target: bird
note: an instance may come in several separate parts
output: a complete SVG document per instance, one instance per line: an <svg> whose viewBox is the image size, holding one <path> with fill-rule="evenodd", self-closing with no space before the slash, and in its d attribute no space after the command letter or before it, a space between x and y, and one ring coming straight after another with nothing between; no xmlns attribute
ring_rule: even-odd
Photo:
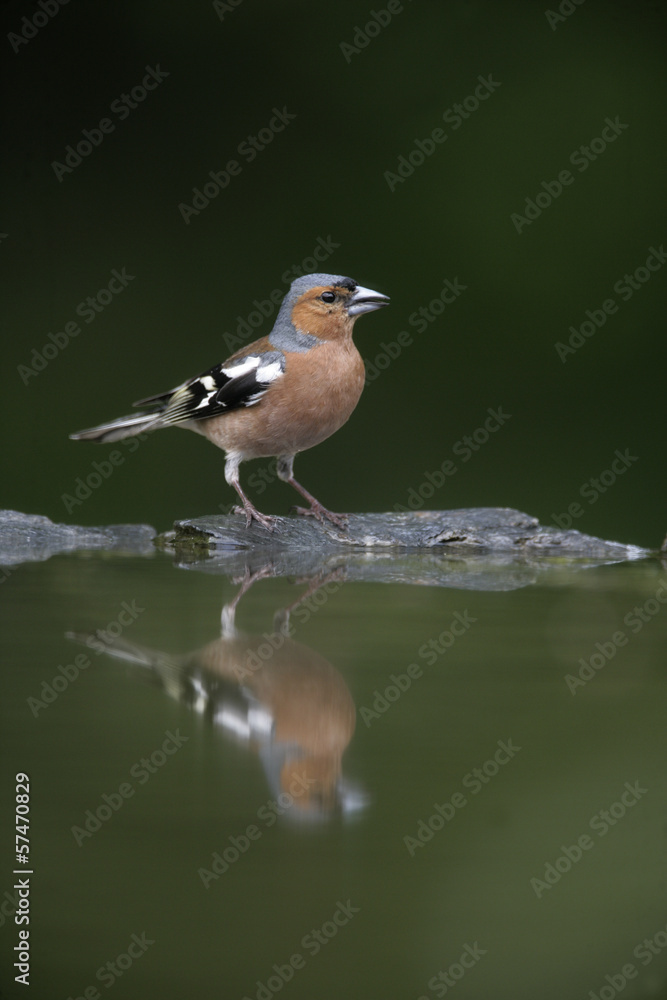
<svg viewBox="0 0 667 1000"><path fill-rule="evenodd" d="M295 278L284 297L271 333L234 352L229 358L169 391L141 399L132 405L149 409L71 434L70 439L112 442L170 426L183 427L198 432L226 453L224 479L237 493L242 505L233 507L233 513L245 514L247 528L254 521L274 532L277 518L259 512L241 487L239 467L243 461L264 457L275 457L278 477L293 487L309 503L309 508L295 507L296 512L345 529L346 517L328 510L294 478L293 466L295 455L324 441L346 422L357 405L365 383L365 365L351 337L356 318L389 304L388 296L361 285L348 276L316 273Z"/></svg>
<svg viewBox="0 0 667 1000"><path fill-rule="evenodd" d="M66 637L96 652L139 668L141 676L202 717L205 723L259 757L270 789L280 804L277 814L289 821L324 821L337 816L347 817L364 808L368 800L362 789L344 775L343 758L356 727L356 707L347 684L340 672L315 650L293 639L294 629L289 614L329 580L339 575L335 572L311 580L307 590L293 604L276 612L271 633L245 634L236 628L236 606L257 579L276 577L272 563L246 573L236 597L222 608L220 637L189 653L177 654L140 645L102 629L92 632L66 632ZM235 765L242 766L240 758L234 758Z"/></svg>

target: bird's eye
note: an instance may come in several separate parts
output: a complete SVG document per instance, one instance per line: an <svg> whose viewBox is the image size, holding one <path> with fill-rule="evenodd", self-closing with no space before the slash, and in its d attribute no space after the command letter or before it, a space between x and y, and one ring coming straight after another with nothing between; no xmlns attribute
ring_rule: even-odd
<svg viewBox="0 0 667 1000"><path fill-rule="evenodd" d="M327 303L333 303L336 297L334 293L330 291L322 292L321 300Z"/></svg>

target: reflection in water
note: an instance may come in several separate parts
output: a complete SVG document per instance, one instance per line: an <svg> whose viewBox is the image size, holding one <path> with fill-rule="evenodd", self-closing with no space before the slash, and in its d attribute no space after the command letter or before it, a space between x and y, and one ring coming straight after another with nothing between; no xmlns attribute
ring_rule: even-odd
<svg viewBox="0 0 667 1000"><path fill-rule="evenodd" d="M169 696L189 706L227 734L255 752L261 760L271 792L276 796L279 814L295 820L323 820L340 813L348 815L364 807L367 797L342 777L342 757L355 731L356 711L350 692L340 673L314 650L291 639L290 612L328 580L319 579L292 605L275 613L273 633L259 636L241 634L235 627L236 605L252 584L267 573L261 570L246 578L234 600L222 608L220 638L191 653L179 656L140 646L99 631L92 633L68 633L69 638L147 670Z"/></svg>

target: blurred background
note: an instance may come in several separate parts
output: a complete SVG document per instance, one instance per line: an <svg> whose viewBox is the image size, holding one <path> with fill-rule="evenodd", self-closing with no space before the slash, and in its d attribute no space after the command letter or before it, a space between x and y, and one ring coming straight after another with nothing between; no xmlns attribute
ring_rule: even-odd
<svg viewBox="0 0 667 1000"><path fill-rule="evenodd" d="M234 499L224 481L223 458L205 440L175 430L157 434L133 452L78 504L65 501L112 449L68 441L68 433L130 412L133 400L174 386L231 354L236 329L301 269L342 273L391 296L391 308L358 323L354 336L372 376L352 421L333 438L297 461L298 477L333 510L393 510L450 458L457 471L424 502L429 508L512 505L550 522L579 503L573 526L590 533L657 547L666 529L657 487L663 477L664 313L667 268L646 260L667 238L665 197L665 5L648 0L572 3L551 8L535 2L429 2L317 5L260 2L94 5L3 3L5 103L1 234L5 353L2 375L4 506L84 525L143 520L165 531L175 518L214 512ZM267 512L286 513L295 498L286 486L274 483L249 495ZM241 169L195 214L183 209L232 159ZM559 347L609 299L617 309L570 354ZM494 432L479 430L498 407L511 416ZM381 371L402 330L413 340ZM268 333L273 319L254 316L252 338ZM443 306L439 297L447 280L463 291ZM621 472L611 471L617 450L630 456ZM565 169L572 179L554 198L555 182ZM108 292L113 270L132 278ZM267 133L278 109L289 123Z"/></svg>

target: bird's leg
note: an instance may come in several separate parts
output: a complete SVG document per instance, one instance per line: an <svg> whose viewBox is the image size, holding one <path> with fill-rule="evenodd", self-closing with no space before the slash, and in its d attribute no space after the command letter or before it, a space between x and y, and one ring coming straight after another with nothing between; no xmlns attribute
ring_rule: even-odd
<svg viewBox="0 0 667 1000"><path fill-rule="evenodd" d="M234 638L238 635L235 625L235 617L237 605L250 588L259 580L274 576L273 565L269 564L252 573L247 565L243 577L236 578L232 581L240 585L240 589L232 600L223 606L221 614L221 634L223 638Z"/></svg>
<svg viewBox="0 0 667 1000"><path fill-rule="evenodd" d="M252 520L255 520L269 531L273 531L275 527L275 518L260 513L254 506L241 488L239 477L238 468L241 460L239 455L230 452L227 457L225 468L225 476L227 483L235 489L242 502L242 507L237 506L233 507L233 513L246 514L246 527L250 526Z"/></svg>
<svg viewBox="0 0 667 1000"><path fill-rule="evenodd" d="M327 573L320 573L310 580L307 588L296 600L286 607L279 610L274 614L273 627L276 632L283 630L289 625L291 613L302 604L313 594L329 583L334 581L342 583L348 578L343 567L339 567ZM297 581L297 583L304 583L303 579Z"/></svg>
<svg viewBox="0 0 667 1000"><path fill-rule="evenodd" d="M270 531L273 532L275 528L275 519L258 511L244 493L241 488L239 483L232 483L242 501L243 506L235 506L232 513L245 514L246 520L246 527L250 526L252 520L256 521Z"/></svg>
<svg viewBox="0 0 667 1000"><path fill-rule="evenodd" d="M341 529L346 529L347 516L329 511L300 484L295 479L293 473L293 465L294 455L277 457L277 473L280 479L288 483L309 502L311 508L294 507L295 512L303 516L313 516L323 523L325 518Z"/></svg>
<svg viewBox="0 0 667 1000"><path fill-rule="evenodd" d="M310 503L310 507L306 508L298 506L292 508L296 514L303 516L311 516L316 518L322 523L327 519L340 529L344 531L347 527L347 516L343 514L339 514L331 511L326 508L310 494L293 478L288 481L290 485L303 495L306 500Z"/></svg>

